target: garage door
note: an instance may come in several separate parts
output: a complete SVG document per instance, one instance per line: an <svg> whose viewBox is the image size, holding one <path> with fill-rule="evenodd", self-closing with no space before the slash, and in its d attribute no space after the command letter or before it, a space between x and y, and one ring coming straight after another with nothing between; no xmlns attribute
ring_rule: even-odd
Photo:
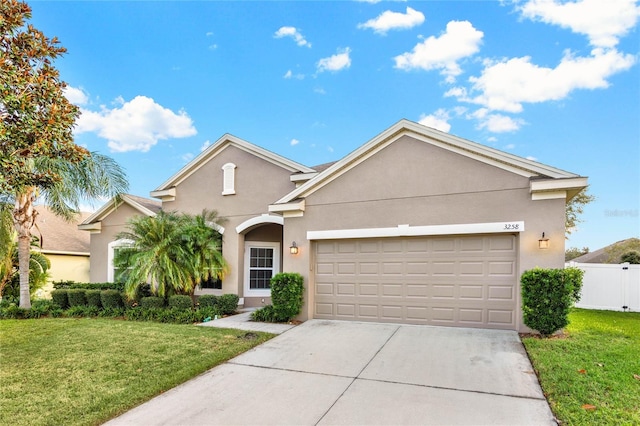
<svg viewBox="0 0 640 426"><path fill-rule="evenodd" d="M314 318L491 328L515 329L517 299L516 236L501 234L475 236L391 238L318 241L314 243L315 282L314 287Z"/></svg>

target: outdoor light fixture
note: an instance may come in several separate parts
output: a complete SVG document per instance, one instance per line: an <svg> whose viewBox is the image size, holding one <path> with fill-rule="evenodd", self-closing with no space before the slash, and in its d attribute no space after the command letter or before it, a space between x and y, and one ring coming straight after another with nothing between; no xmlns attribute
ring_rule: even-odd
<svg viewBox="0 0 640 426"><path fill-rule="evenodd" d="M545 234L543 231L541 239L539 239L539 249L548 249L549 247L549 239L547 238L545 238Z"/></svg>
<svg viewBox="0 0 640 426"><path fill-rule="evenodd" d="M290 247L290 252L293 256L294 255L298 254L298 245L297 247L295 240Z"/></svg>

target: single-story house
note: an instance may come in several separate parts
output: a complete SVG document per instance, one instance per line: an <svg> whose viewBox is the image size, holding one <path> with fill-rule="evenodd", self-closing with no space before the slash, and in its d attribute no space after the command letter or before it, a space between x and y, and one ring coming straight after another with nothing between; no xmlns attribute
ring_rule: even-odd
<svg viewBox="0 0 640 426"><path fill-rule="evenodd" d="M153 207L196 214L205 208L217 210L227 221L223 230L223 254L232 268L219 287L201 292L238 293L245 307L256 307L270 302L269 278L279 272L298 272L305 278L305 304L299 319L315 318L526 330L522 322L519 278L524 271L537 266L560 268L564 267L565 203L588 185L586 177L500 151L403 119L340 160L313 169L228 134L224 135L150 194L161 202ZM91 232L91 282L107 281L113 277L112 255L118 233L132 214L153 214L155 210L138 199L136 205L126 199L118 206L111 203L86 220L80 227Z"/></svg>
<svg viewBox="0 0 640 426"><path fill-rule="evenodd" d="M69 222L53 213L49 208L39 204L36 208L37 213L35 235L41 238L42 247L34 249L41 251L50 262L49 277L47 285L39 291L38 296L47 298L53 288L53 282L64 281L89 282L90 278L90 254L89 249L90 235L78 229L78 225L89 217L91 213L81 212L76 222Z"/></svg>

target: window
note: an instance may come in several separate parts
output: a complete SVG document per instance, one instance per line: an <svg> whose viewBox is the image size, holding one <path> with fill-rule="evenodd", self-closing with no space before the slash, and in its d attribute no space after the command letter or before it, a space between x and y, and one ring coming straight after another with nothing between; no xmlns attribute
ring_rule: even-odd
<svg viewBox="0 0 640 426"><path fill-rule="evenodd" d="M130 247L133 241L127 240L118 240L112 242L108 244L108 259L107 282L124 282L126 279L126 274L129 268L122 268L114 266L114 259L117 252L122 249Z"/></svg>
<svg viewBox="0 0 640 426"><path fill-rule="evenodd" d="M235 194L235 173L236 165L232 163L227 163L222 166L223 174L223 188L222 195L231 195Z"/></svg>
<svg viewBox="0 0 640 426"><path fill-rule="evenodd" d="M247 295L252 296L270 296L270 281L272 277L280 271L280 244L268 242L263 243L255 242L247 242L245 254L245 290Z"/></svg>
<svg viewBox="0 0 640 426"><path fill-rule="evenodd" d="M214 289L221 290L222 288L222 280L218 279L211 278L209 279L201 282L201 288L204 289Z"/></svg>

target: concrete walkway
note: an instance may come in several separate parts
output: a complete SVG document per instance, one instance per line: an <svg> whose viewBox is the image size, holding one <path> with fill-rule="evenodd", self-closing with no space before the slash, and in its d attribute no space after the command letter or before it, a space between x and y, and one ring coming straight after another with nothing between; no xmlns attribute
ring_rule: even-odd
<svg viewBox="0 0 640 426"><path fill-rule="evenodd" d="M202 375L155 398L108 423L112 425L406 425L551 425L556 424L517 333L506 331L315 320L310 320Z"/></svg>
<svg viewBox="0 0 640 426"><path fill-rule="evenodd" d="M255 322L250 321L250 316L252 311L247 311L238 314L199 324L201 326L208 327L225 328L238 329L250 331L258 331L276 334L280 334L296 326L292 324L290 324Z"/></svg>

